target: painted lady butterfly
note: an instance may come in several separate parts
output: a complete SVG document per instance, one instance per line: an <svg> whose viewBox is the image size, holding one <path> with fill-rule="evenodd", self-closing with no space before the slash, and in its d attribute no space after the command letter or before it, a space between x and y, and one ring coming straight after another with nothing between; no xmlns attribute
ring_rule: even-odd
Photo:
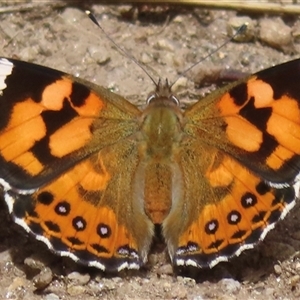
<svg viewBox="0 0 300 300"><path fill-rule="evenodd" d="M300 60L296 60L265 70L217 91L182 112L177 99L171 92L169 85L159 83L149 100L147 108L142 111L121 97L107 90L58 71L22 61L2 58L0 62L0 179L9 211L16 222L58 254L70 257L76 261L108 271L139 268L146 261L154 233L154 224L160 225L174 266L212 267L254 246L294 205L299 192L300 144Z"/></svg>

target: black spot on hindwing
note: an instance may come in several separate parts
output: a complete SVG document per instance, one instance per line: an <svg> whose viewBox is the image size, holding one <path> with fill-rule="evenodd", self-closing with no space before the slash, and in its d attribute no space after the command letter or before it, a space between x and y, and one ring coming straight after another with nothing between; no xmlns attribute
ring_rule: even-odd
<svg viewBox="0 0 300 300"><path fill-rule="evenodd" d="M251 221L255 224L255 223L262 222L264 219L267 212L265 211L261 211L259 212L253 217Z"/></svg>
<svg viewBox="0 0 300 300"><path fill-rule="evenodd" d="M257 198L253 193L247 192L241 197L241 204L245 209L255 206L257 203Z"/></svg>
<svg viewBox="0 0 300 300"><path fill-rule="evenodd" d="M266 184L267 183L261 181L261 183L260 181L258 185L257 183L256 190L260 195L264 195L268 192L269 192L271 188L270 187L270 186Z"/></svg>
<svg viewBox="0 0 300 300"><path fill-rule="evenodd" d="M55 223L52 221L45 221L45 225L47 226L48 230L53 232L57 233L61 231L59 225Z"/></svg>
<svg viewBox="0 0 300 300"><path fill-rule="evenodd" d="M99 244L93 244L91 245L93 249L97 251L99 253L110 253L108 249L107 249L103 246Z"/></svg>
<svg viewBox="0 0 300 300"><path fill-rule="evenodd" d="M228 224L232 225L236 225L240 222L242 218L241 213L236 210L232 210L227 216L227 220Z"/></svg>
<svg viewBox="0 0 300 300"><path fill-rule="evenodd" d="M214 219L206 223L205 228L206 235L207 234L215 234L216 232L219 228L219 224L218 220Z"/></svg>
<svg viewBox="0 0 300 300"><path fill-rule="evenodd" d="M97 234L102 238L108 238L110 237L112 232L111 233L111 228L107 225L103 223L99 223L97 227Z"/></svg>
<svg viewBox="0 0 300 300"><path fill-rule="evenodd" d="M71 244L75 246L79 246L84 244L85 243L78 238L74 237L68 237L67 239Z"/></svg>
<svg viewBox="0 0 300 300"><path fill-rule="evenodd" d="M65 201L62 201L58 203L57 204L54 209L56 213L57 214L63 216L68 216L71 210L71 206L69 202Z"/></svg>
<svg viewBox="0 0 300 300"><path fill-rule="evenodd" d="M86 228L87 224L86 220L82 217L80 216L76 216L78 217L73 218L72 223L73 228L77 231L84 231Z"/></svg>
<svg viewBox="0 0 300 300"><path fill-rule="evenodd" d="M40 193L37 196L37 201L42 204L46 205L50 205L53 202L54 198L53 194L52 193L47 191L44 191Z"/></svg>

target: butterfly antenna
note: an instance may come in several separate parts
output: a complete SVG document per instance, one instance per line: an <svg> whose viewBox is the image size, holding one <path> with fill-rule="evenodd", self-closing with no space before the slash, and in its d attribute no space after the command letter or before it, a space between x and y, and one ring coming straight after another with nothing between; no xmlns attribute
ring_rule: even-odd
<svg viewBox="0 0 300 300"><path fill-rule="evenodd" d="M247 29L247 23L246 23L239 27L235 34L232 36L226 41L214 50L205 56L188 68L181 73L178 77L170 86L170 88L182 77L186 75L190 70L205 60L209 57L217 52L226 45L230 42L237 36L242 33Z"/></svg>
<svg viewBox="0 0 300 300"><path fill-rule="evenodd" d="M133 56L129 54L116 43L106 32L99 23L94 15L88 10L85 11L85 12L94 24L98 26L98 27L104 34L109 41L126 57L130 59L144 71L148 76L154 84L156 87L158 84L152 77L142 64L138 62L138 60Z"/></svg>

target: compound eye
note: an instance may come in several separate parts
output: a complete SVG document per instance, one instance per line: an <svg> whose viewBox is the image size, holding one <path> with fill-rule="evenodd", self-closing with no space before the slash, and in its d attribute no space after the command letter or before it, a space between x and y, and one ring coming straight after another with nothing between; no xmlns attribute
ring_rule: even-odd
<svg viewBox="0 0 300 300"><path fill-rule="evenodd" d="M152 101L156 98L156 94L155 93L151 93L148 97L146 101L146 103L148 106L151 102Z"/></svg>
<svg viewBox="0 0 300 300"><path fill-rule="evenodd" d="M173 95L172 94L170 98L178 107L180 103L177 97Z"/></svg>

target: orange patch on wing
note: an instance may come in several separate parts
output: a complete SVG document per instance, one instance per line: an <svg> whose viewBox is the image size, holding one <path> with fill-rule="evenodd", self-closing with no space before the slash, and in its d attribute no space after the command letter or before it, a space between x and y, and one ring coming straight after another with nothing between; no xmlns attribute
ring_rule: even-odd
<svg viewBox="0 0 300 300"><path fill-rule="evenodd" d="M79 115L84 116L90 117L92 116L97 117L104 106L104 102L98 96L92 92L91 92L87 98L85 100L84 104L78 107L73 107L77 112Z"/></svg>
<svg viewBox="0 0 300 300"><path fill-rule="evenodd" d="M75 151L85 146L90 139L92 138L92 134L90 130L90 126L94 119L77 117L59 129L54 133L50 137L49 146L51 150L51 154L57 157L62 157Z"/></svg>
<svg viewBox="0 0 300 300"><path fill-rule="evenodd" d="M224 118L227 124L226 129L226 133L229 140L231 142L236 146L246 151L250 152L254 152L259 150L261 145L263 141L263 133L254 125L248 121L243 119L242 117L235 116L229 117L229 116Z"/></svg>
<svg viewBox="0 0 300 300"><path fill-rule="evenodd" d="M64 99L69 97L72 91L72 82L68 79L61 79L47 86L44 90L42 94L42 99L41 104L46 108L50 110L58 111L62 109Z"/></svg>
<svg viewBox="0 0 300 300"><path fill-rule="evenodd" d="M13 110L11 114L9 123L5 129L5 131L7 131L14 128L27 122L35 118L41 114L43 112L44 108L39 104L34 101L30 98L28 98L21 102L17 103L13 106Z"/></svg>
<svg viewBox="0 0 300 300"><path fill-rule="evenodd" d="M35 142L39 140L45 136L46 132L45 124L39 114L42 112L42 107L31 100L33 99L26 99L28 100L19 103L15 105L8 125L5 130L0 136L0 140L1 154L5 159L7 161L11 161L27 151L33 146Z"/></svg>
<svg viewBox="0 0 300 300"><path fill-rule="evenodd" d="M274 101L273 107L273 112L267 124L267 131L276 138L277 142L291 152L298 154L300 154L300 115L298 105L296 101L287 97L280 98L282 99ZM291 157L290 154L287 154L287 158Z"/></svg>
<svg viewBox="0 0 300 300"><path fill-rule="evenodd" d="M275 170L281 169L280 168L285 162L293 157L295 153L285 148L280 145L279 144L276 148L268 158L267 157L266 163L269 167Z"/></svg>
<svg viewBox="0 0 300 300"><path fill-rule="evenodd" d="M58 111L62 109L64 100L67 99L70 101L70 94L71 96L73 83L69 78L65 78L58 80L54 83L47 86L43 91L41 104L46 108L50 110ZM98 116L104 105L104 103L95 93L91 92L82 105L78 106L74 106L71 102L70 103L72 107L79 115L84 116L92 117L93 116Z"/></svg>
<svg viewBox="0 0 300 300"><path fill-rule="evenodd" d="M230 96L230 92L223 95L217 105L220 110L222 116L229 116L234 114L238 114L241 108L253 97L255 100L254 104L256 108L266 107L270 106L274 100L273 95L273 91L272 86L262 80L258 80L255 76L249 79L246 83L247 87L247 101L245 101L244 105L235 105L235 99Z"/></svg>
<svg viewBox="0 0 300 300"><path fill-rule="evenodd" d="M27 152L20 155L13 160L14 163L21 167L29 173L33 176L38 174L43 170L43 166L35 157L31 152Z"/></svg>
<svg viewBox="0 0 300 300"><path fill-rule="evenodd" d="M252 77L254 78L250 78L247 82L247 85L248 99L254 98L255 99L254 106L257 108L267 107L271 105L271 104L274 100L273 96L274 94L271 85L261 80L256 79L256 77Z"/></svg>
<svg viewBox="0 0 300 300"><path fill-rule="evenodd" d="M222 116L228 116L233 115L238 113L241 108L241 107L237 105L234 103L234 99L231 97L229 93L227 93L223 95L220 100L217 104L218 109L219 109Z"/></svg>
<svg viewBox="0 0 300 300"><path fill-rule="evenodd" d="M261 131L254 125L239 115L239 112L242 106L236 105L234 99L227 93L223 95L217 105L217 106L220 111L220 113L224 118L225 123L227 124L226 129L226 133L229 140L231 142L236 146L246 151L254 152L259 150L263 139L263 135ZM255 90L263 89L262 81L259 81L252 77L247 84L252 94Z"/></svg>
<svg viewBox="0 0 300 300"><path fill-rule="evenodd" d="M216 168L211 168L206 172L206 176L208 179L211 186L214 187L229 186L233 179L233 174L227 169L229 168L224 168L224 162L223 162ZM229 164L234 161L230 159L230 162L228 162ZM224 160L228 160L226 157Z"/></svg>
<svg viewBox="0 0 300 300"><path fill-rule="evenodd" d="M273 113L279 115L288 119L288 120L293 121L299 123L300 118L300 114L299 105L298 101L294 99L287 96L284 96L279 99L273 101L272 105Z"/></svg>
<svg viewBox="0 0 300 300"><path fill-rule="evenodd" d="M95 171L94 166L94 162L93 164L89 161L84 162L79 165L74 167L75 168L71 171L75 173L73 174L78 174L78 176L82 174L86 174L85 175L80 182L80 186L87 191L95 191L104 190L106 187L111 177L109 173L106 170L101 160L99 158L98 164L100 165L101 173Z"/></svg>

